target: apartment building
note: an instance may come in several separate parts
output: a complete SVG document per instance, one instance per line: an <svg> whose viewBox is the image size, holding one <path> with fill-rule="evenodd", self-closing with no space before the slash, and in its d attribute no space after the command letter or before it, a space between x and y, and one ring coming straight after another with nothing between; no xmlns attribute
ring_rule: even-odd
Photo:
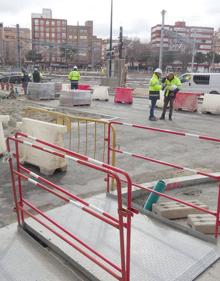
<svg viewBox="0 0 220 281"><path fill-rule="evenodd" d="M194 41L196 45L196 52L200 52L204 54L211 52L213 48L214 28L210 27L194 26L187 26L184 21L179 21L172 25L164 25L164 42L163 46L165 50L178 50L182 48L186 45L192 45ZM151 28L151 41L152 47L156 49L160 47L161 31L161 23Z"/></svg>

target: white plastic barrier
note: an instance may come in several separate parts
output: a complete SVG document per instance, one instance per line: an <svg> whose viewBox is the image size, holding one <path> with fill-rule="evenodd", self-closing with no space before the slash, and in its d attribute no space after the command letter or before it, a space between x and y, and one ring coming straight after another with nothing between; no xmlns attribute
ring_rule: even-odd
<svg viewBox="0 0 220 281"><path fill-rule="evenodd" d="M29 135L46 141L64 147L64 135L66 132L66 126L54 124L32 119L27 118L23 118L21 123L19 127L20 131L28 134ZM47 175L51 175L58 169L65 170L67 165L66 160L61 158L30 147L26 145L21 145L21 159L23 162L32 164L40 168L41 173ZM36 144L43 147L47 147L38 143ZM33 142L35 141L32 141L28 139L28 141Z"/></svg>
<svg viewBox="0 0 220 281"><path fill-rule="evenodd" d="M4 134L2 123L0 120L0 156L1 154L6 152L6 146Z"/></svg>
<svg viewBox="0 0 220 281"><path fill-rule="evenodd" d="M145 88L135 88L132 94L134 95L132 96L139 96L143 97L147 96L147 94L148 90Z"/></svg>
<svg viewBox="0 0 220 281"><path fill-rule="evenodd" d="M62 84L62 91L66 92L67 91L71 91L71 87L70 83L68 84Z"/></svg>
<svg viewBox="0 0 220 281"><path fill-rule="evenodd" d="M94 86L94 91L92 97L93 100L97 99L98 100L103 100L108 101L109 99L108 87L104 86L96 86L95 88Z"/></svg>
<svg viewBox="0 0 220 281"><path fill-rule="evenodd" d="M0 121L3 125L7 125L10 119L9 115L0 115Z"/></svg>
<svg viewBox="0 0 220 281"><path fill-rule="evenodd" d="M164 91L160 91L160 99L157 100L157 102L156 106L159 108L163 108L164 102Z"/></svg>
<svg viewBox="0 0 220 281"><path fill-rule="evenodd" d="M201 111L205 113L207 113L220 114L220 95L210 94L205 94L203 100Z"/></svg>

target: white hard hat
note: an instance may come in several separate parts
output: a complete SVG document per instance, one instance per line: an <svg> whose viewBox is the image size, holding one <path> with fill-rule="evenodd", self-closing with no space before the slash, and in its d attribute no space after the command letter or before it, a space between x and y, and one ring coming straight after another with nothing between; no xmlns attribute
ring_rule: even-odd
<svg viewBox="0 0 220 281"><path fill-rule="evenodd" d="M154 71L154 73L158 73L162 75L162 70L160 68L156 68Z"/></svg>
<svg viewBox="0 0 220 281"><path fill-rule="evenodd" d="M73 69L77 69L77 66L74 66Z"/></svg>

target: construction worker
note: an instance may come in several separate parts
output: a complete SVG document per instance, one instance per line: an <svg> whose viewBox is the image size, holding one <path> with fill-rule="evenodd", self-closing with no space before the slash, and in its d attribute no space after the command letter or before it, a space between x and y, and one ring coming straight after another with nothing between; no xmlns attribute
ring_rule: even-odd
<svg viewBox="0 0 220 281"><path fill-rule="evenodd" d="M23 67L22 69L22 77L21 82L22 80L22 86L24 90L24 94L26 97L28 90L28 83L30 82L30 78L28 73Z"/></svg>
<svg viewBox="0 0 220 281"><path fill-rule="evenodd" d="M176 93L180 90L181 84L181 83L180 79L176 76L175 76L173 72L170 72L167 76L164 82L164 103L162 115L161 114L160 120L165 120L165 116L168 105L169 103L169 120L172 120L173 106L174 101L176 96Z"/></svg>
<svg viewBox="0 0 220 281"><path fill-rule="evenodd" d="M160 68L156 68L154 72L152 77L150 81L149 88L149 98L151 101L150 113L149 120L152 121L157 121L157 119L154 115L154 112L156 105L157 100L160 98L160 92L162 89L162 85L160 81L160 78L162 74L162 70Z"/></svg>
<svg viewBox="0 0 220 281"><path fill-rule="evenodd" d="M78 70L77 66L74 66L73 70L69 73L68 78L70 80L71 84L71 89L78 89L78 83L80 79L80 74Z"/></svg>
<svg viewBox="0 0 220 281"><path fill-rule="evenodd" d="M33 82L36 83L40 83L42 78L42 75L39 70L38 67L34 67L34 72L32 74Z"/></svg>

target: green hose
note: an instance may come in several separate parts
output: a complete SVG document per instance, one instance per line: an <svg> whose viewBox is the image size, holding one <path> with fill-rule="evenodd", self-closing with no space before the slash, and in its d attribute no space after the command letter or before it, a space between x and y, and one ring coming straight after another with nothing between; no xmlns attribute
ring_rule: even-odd
<svg viewBox="0 0 220 281"><path fill-rule="evenodd" d="M152 211L152 205L158 201L160 196L152 192L151 192L147 199L145 203L144 208L146 210ZM166 183L162 180L160 181L158 181L154 186L153 190L158 191L156 192L164 193L164 192L166 188Z"/></svg>

